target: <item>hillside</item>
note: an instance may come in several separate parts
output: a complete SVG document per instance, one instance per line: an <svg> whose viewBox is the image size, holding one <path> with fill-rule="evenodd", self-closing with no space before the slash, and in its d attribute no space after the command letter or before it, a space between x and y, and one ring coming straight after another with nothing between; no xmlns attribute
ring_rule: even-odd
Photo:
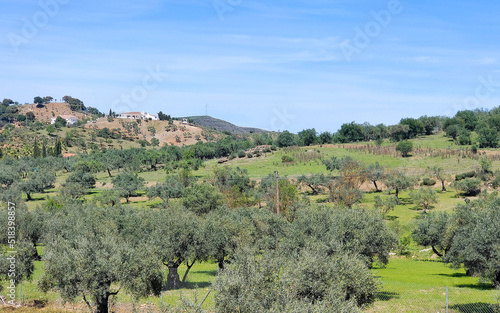
<svg viewBox="0 0 500 313"><path fill-rule="evenodd" d="M268 131L256 128L244 127L237 126L233 124L226 121L215 118L208 116L192 116L187 118L192 120L196 124L211 130L214 130L222 132L229 132L233 134L239 134L260 133L264 133Z"/></svg>
<svg viewBox="0 0 500 313"><path fill-rule="evenodd" d="M205 136L207 135L202 128L192 125L184 124L180 121L174 121L171 126L168 121L141 121L138 125L137 132L131 131L127 131L128 124L129 125L137 124L135 120L120 119L116 118L109 122L107 118L101 118L97 120L90 122L85 125L85 128L92 129L102 129L106 128L110 130L117 130L124 135L129 133L133 136L127 136L133 139L141 139L150 142L152 138L158 139L160 143L159 145L192 145L199 141L206 141Z"/></svg>
<svg viewBox="0 0 500 313"><path fill-rule="evenodd" d="M65 103L49 103L44 105L43 107L39 108L34 104L28 104L19 106L19 112L24 115L29 112L33 112L37 121L49 123L52 117L56 117L60 115L72 115L82 120L86 118L90 118L90 116L79 112L75 112L71 110L69 104Z"/></svg>

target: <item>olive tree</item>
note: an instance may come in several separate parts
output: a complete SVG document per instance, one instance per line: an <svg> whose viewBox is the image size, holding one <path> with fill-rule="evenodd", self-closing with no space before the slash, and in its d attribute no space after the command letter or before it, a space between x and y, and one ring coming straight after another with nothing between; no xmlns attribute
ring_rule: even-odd
<svg viewBox="0 0 500 313"><path fill-rule="evenodd" d="M177 177L173 176L168 176L164 182L160 182L153 186L147 189L147 195L150 200L151 199L158 197L164 202L168 204L169 198L179 198L183 195L184 188L183 184L179 181Z"/></svg>
<svg viewBox="0 0 500 313"><path fill-rule="evenodd" d="M413 200L413 202L422 208L425 214L430 209L432 204L434 204L438 202L438 197L436 191L435 191L430 187L424 187L410 192L410 196Z"/></svg>
<svg viewBox="0 0 500 313"><path fill-rule="evenodd" d="M127 202L129 202L129 198L135 193L137 189L144 187L144 179L136 174L128 171L124 171L113 177L112 181L114 189L123 197L125 197Z"/></svg>
<svg viewBox="0 0 500 313"><path fill-rule="evenodd" d="M452 243L446 255L444 260L458 268L463 265L467 270L469 274L475 274L480 275L484 279L490 280L495 287L500 288L500 228L500 210L497 209L500 205L500 199L497 194L494 199L487 201L483 207L475 207L468 205L460 205L455 208L455 221L454 225L455 229Z"/></svg>
<svg viewBox="0 0 500 313"><path fill-rule="evenodd" d="M435 254L441 257L445 255L450 248L453 237L453 227L449 227L452 225L451 215L446 212L435 212L428 214L424 217L418 218L414 223L412 234L412 237L414 241L423 246L430 246Z"/></svg>
<svg viewBox="0 0 500 313"><path fill-rule="evenodd" d="M43 256L44 265L43 274L39 282L39 287L44 291L57 290L65 300L74 301L76 297L83 297L84 301L92 312L101 313L107 313L110 297L117 295L121 290L128 291L135 297L143 297L153 294L158 295L161 290L163 277L161 264L155 256L153 248L142 240L130 240L129 232L137 232L137 228L142 229L139 215L132 210L114 207L100 208L93 206L80 206L76 205L65 209L53 215L48 225L45 241L45 252Z"/></svg>
<svg viewBox="0 0 500 313"><path fill-rule="evenodd" d="M385 184L389 189L390 190L394 190L395 192L395 196L399 205L399 192L406 189L413 188L417 182L416 178L408 175L401 171L397 171L389 175L385 178Z"/></svg>
<svg viewBox="0 0 500 313"><path fill-rule="evenodd" d="M186 188L182 199L182 203L184 207L198 214L205 214L209 212L222 206L223 204L223 199L222 195L217 188L211 185L206 183L196 184L191 187Z"/></svg>
<svg viewBox="0 0 500 313"><path fill-rule="evenodd" d="M155 248L157 256L164 265L168 268L167 285L167 289L178 289L181 285L181 281L178 272L178 268L184 261L188 269L184 276L183 281L185 281L189 271L196 261L205 260L208 256L208 247L205 241L201 218L192 212L181 208L173 208L173 209L156 213L150 237L151 243Z"/></svg>

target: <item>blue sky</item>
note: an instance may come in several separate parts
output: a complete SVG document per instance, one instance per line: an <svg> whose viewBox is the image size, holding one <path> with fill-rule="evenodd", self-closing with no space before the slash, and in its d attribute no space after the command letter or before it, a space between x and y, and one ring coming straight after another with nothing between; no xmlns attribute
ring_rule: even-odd
<svg viewBox="0 0 500 313"><path fill-rule="evenodd" d="M335 131L345 122L396 124L402 117L418 117L422 115L450 115L459 110L500 106L500 1L411 1L384 0L359 1L291 0L284 1L210 0L77 1L73 0L0 0L0 98L9 98L22 103L33 101L33 97L50 95L57 99L68 94L104 111L159 111L176 116L203 115L208 104L208 114L240 125L295 132L312 127L319 131Z"/></svg>

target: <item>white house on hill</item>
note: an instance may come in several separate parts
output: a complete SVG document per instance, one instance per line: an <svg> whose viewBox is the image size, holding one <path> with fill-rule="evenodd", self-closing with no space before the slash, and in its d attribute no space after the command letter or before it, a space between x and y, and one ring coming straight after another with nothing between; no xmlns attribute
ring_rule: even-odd
<svg viewBox="0 0 500 313"><path fill-rule="evenodd" d="M51 124L55 124L57 117L61 117L62 118L66 121L67 125L72 125L76 123L79 120L78 117L77 117L70 115L58 115L60 116L52 117L51 120Z"/></svg>
<svg viewBox="0 0 500 313"><path fill-rule="evenodd" d="M147 120L149 119L154 120L158 120L158 118L156 116L146 112L127 112L125 113L121 113L117 115L117 118L128 119L136 119Z"/></svg>

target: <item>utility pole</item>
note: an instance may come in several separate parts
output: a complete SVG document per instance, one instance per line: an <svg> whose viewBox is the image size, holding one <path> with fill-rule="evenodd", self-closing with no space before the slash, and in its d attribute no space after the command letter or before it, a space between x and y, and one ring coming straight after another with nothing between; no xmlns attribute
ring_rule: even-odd
<svg viewBox="0 0 500 313"><path fill-rule="evenodd" d="M275 171L276 179L276 199L277 215L281 214L280 213L279 200L279 175L278 171Z"/></svg>

